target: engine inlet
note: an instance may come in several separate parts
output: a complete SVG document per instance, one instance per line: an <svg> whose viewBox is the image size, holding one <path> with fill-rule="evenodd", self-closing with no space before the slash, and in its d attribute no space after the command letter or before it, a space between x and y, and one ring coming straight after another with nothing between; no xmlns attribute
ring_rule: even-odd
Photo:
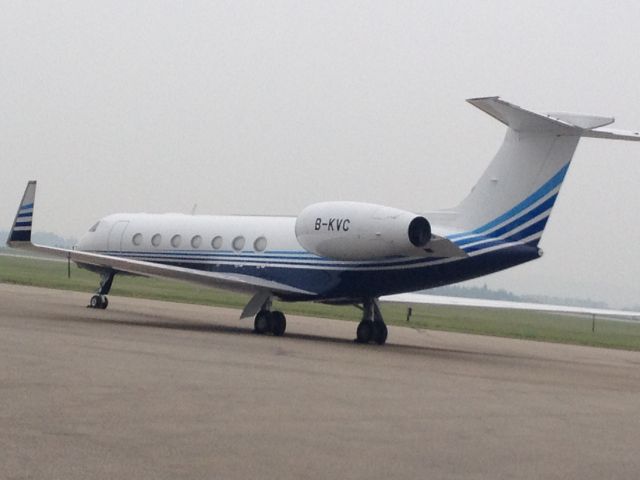
<svg viewBox="0 0 640 480"><path fill-rule="evenodd" d="M408 232L409 239L412 244L417 247L423 247L430 241L431 237L431 227L427 219L423 217L419 216L411 221L409 225Z"/></svg>

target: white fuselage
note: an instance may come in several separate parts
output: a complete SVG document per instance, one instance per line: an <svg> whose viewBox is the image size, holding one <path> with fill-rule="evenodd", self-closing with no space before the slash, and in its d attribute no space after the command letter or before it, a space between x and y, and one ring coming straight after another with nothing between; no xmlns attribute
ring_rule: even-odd
<svg viewBox="0 0 640 480"><path fill-rule="evenodd" d="M104 217L85 234L76 246L79 251L208 272L248 276L258 279L262 282L273 282L295 291L290 295L282 294L282 298L298 298L300 292L320 298L340 298L351 295L359 296L371 287L381 294L393 293L401 289L420 288L433 279L430 275L421 275L419 271L443 261L450 256L449 261L460 260L460 250L435 233L428 249L411 247L415 252L400 244L403 255L393 254L387 257L375 256L386 248L397 251L398 243L396 232L378 229L377 222L370 222L356 215L351 216L348 231L317 231L321 242L328 242L345 256L320 255L304 248L300 243L296 234L296 221L301 217L267 216L220 216L173 214L122 213ZM359 248L363 257L372 252L369 259L354 259ZM397 279L398 274L402 277L399 285Z"/></svg>
<svg viewBox="0 0 640 480"><path fill-rule="evenodd" d="M76 248L84 251L107 252L115 253L124 251L145 253L176 251L256 253L267 251L303 251L295 236L295 217L241 216L215 216L205 215L125 213L107 216L99 221L95 230L83 235Z"/></svg>

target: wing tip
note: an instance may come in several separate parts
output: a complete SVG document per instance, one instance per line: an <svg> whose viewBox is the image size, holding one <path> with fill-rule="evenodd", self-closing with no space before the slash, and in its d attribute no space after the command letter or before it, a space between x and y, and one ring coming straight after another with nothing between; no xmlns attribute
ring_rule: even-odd
<svg viewBox="0 0 640 480"><path fill-rule="evenodd" d="M31 245L32 222L33 216L37 180L29 180L27 184L6 243L7 247L17 248L23 246L27 246Z"/></svg>

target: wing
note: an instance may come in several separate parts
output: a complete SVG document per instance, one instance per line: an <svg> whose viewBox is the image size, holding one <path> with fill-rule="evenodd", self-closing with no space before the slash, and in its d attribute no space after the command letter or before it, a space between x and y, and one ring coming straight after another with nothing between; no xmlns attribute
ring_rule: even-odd
<svg viewBox="0 0 640 480"><path fill-rule="evenodd" d="M415 293L407 293L381 297L380 300L386 302L413 304L424 304L450 306L475 307L486 308L519 310L571 314L607 317L615 320L632 321L640 321L640 312L635 312L619 310L600 309L532 303L504 301L443 296Z"/></svg>
<svg viewBox="0 0 640 480"><path fill-rule="evenodd" d="M313 293L284 284L242 274L203 271L124 258L74 250L37 245L31 242L32 219L35 199L36 181L30 181L27 186L14 221L7 243L9 247L38 252L51 256L64 258L82 265L91 265L99 269L112 270L145 276L168 278L206 286L253 294L268 291L275 295L290 294L314 296Z"/></svg>

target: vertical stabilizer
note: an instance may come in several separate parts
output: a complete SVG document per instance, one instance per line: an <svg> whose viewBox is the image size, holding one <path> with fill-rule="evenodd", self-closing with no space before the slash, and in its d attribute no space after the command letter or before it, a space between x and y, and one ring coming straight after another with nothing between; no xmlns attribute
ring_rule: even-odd
<svg viewBox="0 0 640 480"><path fill-rule="evenodd" d="M469 194L454 210L456 214L455 226L465 233L453 236L459 244L476 242L483 238L497 238L537 245L541 237L579 141L582 136L631 140L640 140L640 135L634 132L624 132L602 128L615 120L610 117L565 113L541 114L526 110L495 97L469 99L468 102L497 119L508 127L504 142L487 169Z"/></svg>

